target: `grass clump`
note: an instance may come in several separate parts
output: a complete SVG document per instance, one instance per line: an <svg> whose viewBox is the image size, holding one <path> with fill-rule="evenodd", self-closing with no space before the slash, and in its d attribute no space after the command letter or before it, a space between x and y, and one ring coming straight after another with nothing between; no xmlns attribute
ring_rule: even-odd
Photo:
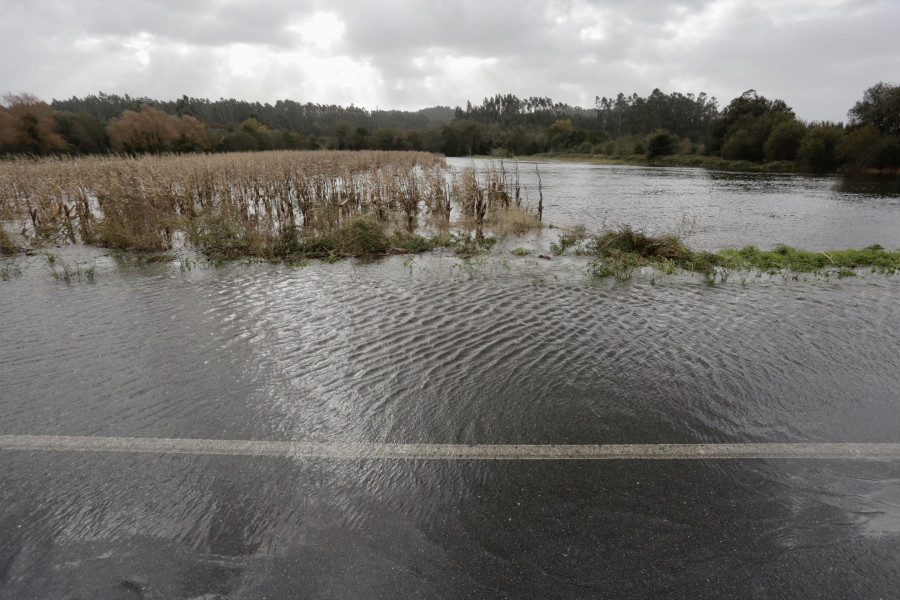
<svg viewBox="0 0 900 600"><path fill-rule="evenodd" d="M693 259L696 253L687 248L677 236L669 235L654 237L632 229L630 225L624 225L616 231L607 231L592 239L590 245L591 251L599 256L621 253L633 254L643 258L682 261L688 261Z"/></svg>
<svg viewBox="0 0 900 600"><path fill-rule="evenodd" d="M586 245L586 252L597 257L589 263L589 270L596 277L614 276L618 280L629 279L635 269L642 266L653 266L670 273L678 269L702 273L708 276L714 276L716 268L723 264L720 256L711 253L694 251L687 247L678 236L671 234L652 236L625 225L616 230L609 230L590 238Z"/></svg>
<svg viewBox="0 0 900 600"><path fill-rule="evenodd" d="M463 234L452 234L449 243L453 248L455 253L459 258L468 259L480 255L487 254L490 250L497 242L498 238L491 236L483 236Z"/></svg>
<svg viewBox="0 0 900 600"><path fill-rule="evenodd" d="M11 255L20 251L20 249L13 241L10 235L3 229L2 225L0 225L0 255Z"/></svg>
<svg viewBox="0 0 900 600"><path fill-rule="evenodd" d="M501 207L490 213L484 218L484 226L497 235L522 235L534 230L539 230L543 227L539 217L524 207L513 205L511 206Z"/></svg>
<svg viewBox="0 0 900 600"><path fill-rule="evenodd" d="M585 226L577 226L565 228L557 243L550 243L550 251L557 255L564 255L570 247L575 247L577 251L581 242L585 240L586 234Z"/></svg>

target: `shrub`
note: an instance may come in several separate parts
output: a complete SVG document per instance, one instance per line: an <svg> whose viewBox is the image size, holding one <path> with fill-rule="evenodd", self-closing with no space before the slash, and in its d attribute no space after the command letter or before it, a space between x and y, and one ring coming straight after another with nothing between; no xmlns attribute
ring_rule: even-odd
<svg viewBox="0 0 900 600"><path fill-rule="evenodd" d="M789 161L795 160L802 140L806 131L805 125L795 120L788 120L776 126L769 135L764 145L765 159L769 162L784 160Z"/></svg>
<svg viewBox="0 0 900 600"><path fill-rule="evenodd" d="M745 129L741 129L729 136L722 146L721 153L721 157L731 160L741 160L752 161L757 159L756 155L754 141L749 131Z"/></svg>
<svg viewBox="0 0 900 600"><path fill-rule="evenodd" d="M671 155L677 151L679 144L678 138L665 129L658 129L648 137L646 147L646 156L650 159L660 156Z"/></svg>
<svg viewBox="0 0 900 600"><path fill-rule="evenodd" d="M799 147L797 158L799 164L805 169L815 172L826 172L833 171L839 162L836 149L843 136L843 132L834 126L813 126L808 130Z"/></svg>

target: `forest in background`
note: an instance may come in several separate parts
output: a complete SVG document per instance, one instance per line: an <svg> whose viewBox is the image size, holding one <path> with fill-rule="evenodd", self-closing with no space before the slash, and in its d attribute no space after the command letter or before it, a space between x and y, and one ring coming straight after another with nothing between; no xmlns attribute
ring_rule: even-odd
<svg viewBox="0 0 900 600"><path fill-rule="evenodd" d="M74 154L249 151L283 149L384 150L421 150L453 156L484 155L501 157L561 153L624 159L641 156L652 160L671 155L697 155L771 166L775 169L818 172L900 169L900 86L880 82L864 91L862 99L848 110L848 123L803 122L783 99L770 100L749 89L720 110L717 99L703 94L664 93L657 88L647 96L618 94L615 98L597 97L593 108L574 107L545 97L519 98L513 94L497 95L465 108L438 106L415 111L375 110L281 100L273 104L227 99L212 100L186 97L170 101L102 93L46 103L30 94L6 94L0 107L0 154Z"/></svg>

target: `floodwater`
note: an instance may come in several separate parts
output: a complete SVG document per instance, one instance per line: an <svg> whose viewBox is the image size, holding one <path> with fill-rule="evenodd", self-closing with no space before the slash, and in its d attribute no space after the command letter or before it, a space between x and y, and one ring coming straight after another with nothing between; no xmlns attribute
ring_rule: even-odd
<svg viewBox="0 0 900 600"><path fill-rule="evenodd" d="M751 245L766 248L781 244L812 250L865 247L877 243L887 248L900 248L900 178L892 176L817 176L721 172L692 168L662 168L558 162L503 161L502 165L514 181L517 166L522 196L532 207L538 203L538 167L544 198L544 221L557 225L585 225L590 231L627 224L652 233L672 232L681 234L689 245L697 249L710 250ZM480 171L501 166L501 161L454 158L447 161L456 170L473 166Z"/></svg>
<svg viewBox="0 0 900 600"><path fill-rule="evenodd" d="M696 277L638 275L632 282L589 281L580 256L543 260L497 253L483 260L463 261L448 253L295 267L233 263L217 267L187 262L145 264L85 247L60 248L56 262L95 270L65 283L41 255L1 260L10 281L0 281L0 437L33 435L370 444L610 444L899 443L900 277L873 274L809 281L745 274L713 286ZM892 598L900 584L900 459L476 460L223 455L0 449L0 598ZM860 222L878 214L869 244L900 245L883 223L897 220L897 195L859 197ZM799 245L808 236L828 247L860 244L826 236L823 221L782 241ZM566 215L550 165L541 165L546 194L560 223ZM846 194L834 180L814 179L809 185L836 198ZM726 234L739 240L737 221Z"/></svg>

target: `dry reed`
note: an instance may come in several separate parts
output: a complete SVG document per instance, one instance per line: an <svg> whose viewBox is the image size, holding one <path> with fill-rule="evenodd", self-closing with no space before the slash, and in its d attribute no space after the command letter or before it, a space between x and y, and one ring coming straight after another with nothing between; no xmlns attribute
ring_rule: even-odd
<svg viewBox="0 0 900 600"><path fill-rule="evenodd" d="M202 250L225 255L275 256L289 246L301 249L314 240L332 239L358 220L377 223L389 236L398 229L414 233L421 210L427 214L429 223L444 229L450 225L450 193L441 156L412 152L281 152L207 155L165 155L134 157L22 158L0 162L0 221L11 222L29 244L39 246L48 243L81 243L144 251L167 251L182 237ZM401 238L416 247L419 243L408 235Z"/></svg>
<svg viewBox="0 0 900 600"><path fill-rule="evenodd" d="M419 152L325 152L280 151L274 152L207 155L154 155L138 157L20 158L0 162L0 221L11 224L27 244L80 243L143 251L166 251L183 240L210 255L276 258L295 253L339 255L424 249L430 245L415 234L420 218L440 239L450 230L454 200L462 216L461 223L473 225L481 237L484 226L497 233L520 233L541 225L522 204L517 170L510 174L502 163L480 176L471 168L450 179L443 157ZM369 241L358 244L340 237L358 238L363 232ZM8 235L3 234L4 248L13 248Z"/></svg>
<svg viewBox="0 0 900 600"><path fill-rule="evenodd" d="M499 165L493 164L480 178L474 167L465 168L454 178L452 192L460 208L462 216L458 223L463 229L475 229L477 238L483 238L485 228L498 235L513 234L521 235L533 229L541 229L540 215L534 213L522 203L522 190L519 182L518 165L512 173L506 170L504 162L500 161Z"/></svg>

